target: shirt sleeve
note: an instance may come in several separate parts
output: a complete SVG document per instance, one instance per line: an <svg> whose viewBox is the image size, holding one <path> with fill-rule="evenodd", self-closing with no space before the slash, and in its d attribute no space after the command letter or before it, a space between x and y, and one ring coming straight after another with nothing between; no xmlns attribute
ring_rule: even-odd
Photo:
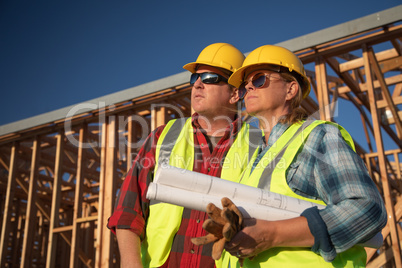
<svg viewBox="0 0 402 268"><path fill-rule="evenodd" d="M338 128L327 123L316 127L311 133L298 158L301 162L298 166L293 180L300 181L301 185L295 188L302 189L301 194L308 197L313 196L324 201L327 205L325 209L304 211L312 234L319 234L320 238L316 237L312 250L320 254L328 261L334 260L336 253L343 252L358 243L367 241L380 231L386 225L387 217L386 212L382 198L374 183L368 173L364 161L350 147L343 139ZM330 240L325 242L325 238ZM321 242L321 246L316 244Z"/></svg>
<svg viewBox="0 0 402 268"><path fill-rule="evenodd" d="M155 166L155 150L158 139L165 126L161 126L153 131L147 138L145 142L139 151L134 161L132 166L126 176L118 193L113 213L108 220L107 227L115 234L117 229L129 229L138 235L141 239L144 239L145 233L145 224L149 211L149 200L146 199L146 194L149 184L153 178L153 173Z"/></svg>

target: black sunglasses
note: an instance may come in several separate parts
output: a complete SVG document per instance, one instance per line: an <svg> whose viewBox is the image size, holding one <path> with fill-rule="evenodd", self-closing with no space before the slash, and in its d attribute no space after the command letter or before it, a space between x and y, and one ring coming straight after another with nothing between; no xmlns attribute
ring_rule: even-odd
<svg viewBox="0 0 402 268"><path fill-rule="evenodd" d="M252 83L252 84L255 88L256 89L263 87L266 83L268 81L268 85L265 86L268 87L269 85L270 78L272 74L257 73L257 74L252 77L251 81L245 81L239 86L239 98L242 99L244 98L247 92L247 90L245 86L250 82Z"/></svg>
<svg viewBox="0 0 402 268"><path fill-rule="evenodd" d="M211 72L207 72L203 73L193 73L191 76L190 81L190 85L192 85L196 82L199 77L201 77L201 81L206 84L216 84L222 81L226 83L228 82L228 79L218 74Z"/></svg>

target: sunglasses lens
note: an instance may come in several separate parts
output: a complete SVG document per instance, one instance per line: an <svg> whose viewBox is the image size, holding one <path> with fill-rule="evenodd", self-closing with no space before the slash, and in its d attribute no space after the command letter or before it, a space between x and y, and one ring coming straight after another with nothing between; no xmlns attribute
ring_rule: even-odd
<svg viewBox="0 0 402 268"><path fill-rule="evenodd" d="M252 79L252 83L255 88L259 88L263 87L266 82L266 75L262 73L258 73L260 74L256 74ZM244 98L247 92L246 86L249 82L246 81L241 84L238 89L239 94L239 98L242 99Z"/></svg>
<svg viewBox="0 0 402 268"><path fill-rule="evenodd" d="M218 83L219 81L219 76L217 74L211 73L204 73L201 75L202 81L203 83L208 84Z"/></svg>
<svg viewBox="0 0 402 268"><path fill-rule="evenodd" d="M253 78L252 85L253 83L254 87L259 88L263 86L265 84L266 80L266 76L263 74L259 75L258 77L258 75Z"/></svg>
<svg viewBox="0 0 402 268"><path fill-rule="evenodd" d="M200 75L199 73L192 73L190 79L190 85L193 85L196 81Z"/></svg>
<svg viewBox="0 0 402 268"><path fill-rule="evenodd" d="M242 99L244 98L247 92L246 86L245 88L246 83L245 82L241 84L238 89L239 94L239 98Z"/></svg>
<svg viewBox="0 0 402 268"><path fill-rule="evenodd" d="M197 81L198 77L202 77L201 78L202 83L209 84L213 84L218 83L221 81L227 82L227 79L217 74L213 73L192 73L190 79L190 85L192 85Z"/></svg>

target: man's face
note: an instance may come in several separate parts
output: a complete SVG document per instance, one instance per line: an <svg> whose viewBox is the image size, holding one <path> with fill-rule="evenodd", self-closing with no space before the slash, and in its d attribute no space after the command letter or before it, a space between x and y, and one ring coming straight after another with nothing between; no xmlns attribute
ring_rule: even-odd
<svg viewBox="0 0 402 268"><path fill-rule="evenodd" d="M200 76L193 85L191 96L191 103L194 111L201 115L212 119L217 116L222 116L229 115L233 114L234 105L232 105L238 101L237 90L231 88L227 83L222 81L216 84L207 84L202 82ZM206 66L202 65L197 69L196 73L200 73L211 72L216 73L223 76L223 77L228 78L228 76L218 69L210 66Z"/></svg>

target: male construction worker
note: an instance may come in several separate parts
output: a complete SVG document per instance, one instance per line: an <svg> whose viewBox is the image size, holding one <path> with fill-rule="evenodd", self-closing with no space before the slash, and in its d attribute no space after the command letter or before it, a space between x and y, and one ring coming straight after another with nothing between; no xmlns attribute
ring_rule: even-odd
<svg viewBox="0 0 402 268"><path fill-rule="evenodd" d="M211 257L211 245L197 246L191 243L191 238L206 235L201 225L208 217L206 213L164 203L153 204L145 198L148 186L153 179L154 171L158 168L164 168L166 164L229 180L238 178L254 152L261 138L261 132L242 122L237 112L238 90L227 83L229 76L243 64L244 55L232 45L224 43L216 43L206 47L199 55L196 61L185 65L183 68L191 72L190 84L192 84L191 103L195 113L189 118L172 120L154 130L143 145L121 187L113 215L109 218L108 227L116 234L120 251L122 267L215 267L214 261Z"/></svg>

